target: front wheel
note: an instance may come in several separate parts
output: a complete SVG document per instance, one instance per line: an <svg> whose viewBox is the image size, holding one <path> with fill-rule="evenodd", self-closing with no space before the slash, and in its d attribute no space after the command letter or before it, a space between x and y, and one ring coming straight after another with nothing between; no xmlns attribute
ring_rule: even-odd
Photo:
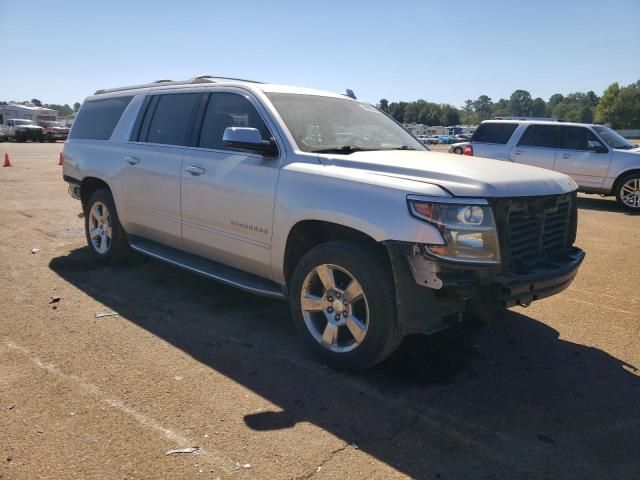
<svg viewBox="0 0 640 480"><path fill-rule="evenodd" d="M319 245L308 252L298 264L292 278L290 294L292 315L297 328L309 346L321 359L334 368L348 370L362 370L372 366L388 357L398 346L402 337L397 323L393 277L388 264L388 259L374 249L364 245L339 241L335 241Z"/></svg>
<svg viewBox="0 0 640 480"><path fill-rule="evenodd" d="M632 173L621 178L617 185L617 188L615 192L616 198L619 204L626 210L640 213L640 173Z"/></svg>
<svg viewBox="0 0 640 480"><path fill-rule="evenodd" d="M111 193L105 189L99 189L91 194L85 206L85 232L88 245L94 257L99 263L108 264L117 264L124 260L130 251L126 234L120 223Z"/></svg>

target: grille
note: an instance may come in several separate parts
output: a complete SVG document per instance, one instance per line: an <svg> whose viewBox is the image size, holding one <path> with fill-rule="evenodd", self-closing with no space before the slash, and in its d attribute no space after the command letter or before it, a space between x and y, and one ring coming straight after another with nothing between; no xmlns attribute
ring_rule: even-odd
<svg viewBox="0 0 640 480"><path fill-rule="evenodd" d="M509 270L517 270L543 262L547 259L566 252L575 240L576 209L575 194L565 195L508 199L500 199L495 206L496 214L500 236L503 265Z"/></svg>

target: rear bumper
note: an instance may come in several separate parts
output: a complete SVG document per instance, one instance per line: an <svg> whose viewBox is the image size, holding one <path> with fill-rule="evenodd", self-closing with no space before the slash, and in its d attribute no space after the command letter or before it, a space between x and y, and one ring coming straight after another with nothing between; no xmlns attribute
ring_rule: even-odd
<svg viewBox="0 0 640 480"><path fill-rule="evenodd" d="M585 252L578 248L573 247L567 256L560 259L548 261L524 275L498 275L494 278L499 286L499 301L507 307L518 305L526 306L534 301L554 295L564 290L571 284L577 273L579 268L585 257Z"/></svg>

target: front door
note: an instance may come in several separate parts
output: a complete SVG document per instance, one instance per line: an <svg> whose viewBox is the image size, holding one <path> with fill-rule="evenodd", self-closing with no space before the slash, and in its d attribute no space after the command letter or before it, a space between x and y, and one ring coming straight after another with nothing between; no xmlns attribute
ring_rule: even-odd
<svg viewBox="0 0 640 480"><path fill-rule="evenodd" d="M588 128L579 126L563 126L560 147L557 152L556 170L571 176L581 188L601 188L609 168L612 154L610 149L600 152L589 150L588 141L602 143Z"/></svg>
<svg viewBox="0 0 640 480"><path fill-rule="evenodd" d="M265 140L273 137L258 111L256 100L243 93L219 92L210 94L204 107L199 135L192 140L194 146L184 151L181 178L182 235L184 248L191 252L267 278L271 277L270 259L274 203L281 158L266 158L259 154L234 151L225 148L222 141L225 128L235 126L258 128Z"/></svg>

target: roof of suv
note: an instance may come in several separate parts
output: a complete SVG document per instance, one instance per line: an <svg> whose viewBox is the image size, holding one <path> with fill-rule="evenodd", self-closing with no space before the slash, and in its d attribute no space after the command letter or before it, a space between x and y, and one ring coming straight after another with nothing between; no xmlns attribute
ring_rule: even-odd
<svg viewBox="0 0 640 480"><path fill-rule="evenodd" d="M504 120L486 120L480 123L482 124L522 124L526 125L533 124L541 124L559 126L586 126L584 125L594 126L594 124L590 124L573 122L569 122L549 120L535 120L531 119L527 120Z"/></svg>
<svg viewBox="0 0 640 480"><path fill-rule="evenodd" d="M108 89L97 90L91 98L106 96L114 96L129 95L137 93L146 93L159 91L210 88L216 88L232 86L241 86L248 89L269 93L281 93L302 94L331 97L345 99L349 99L348 95L302 87L263 83L255 81L224 77L204 76L198 76L188 80L182 81L160 80L147 84L138 85Z"/></svg>

